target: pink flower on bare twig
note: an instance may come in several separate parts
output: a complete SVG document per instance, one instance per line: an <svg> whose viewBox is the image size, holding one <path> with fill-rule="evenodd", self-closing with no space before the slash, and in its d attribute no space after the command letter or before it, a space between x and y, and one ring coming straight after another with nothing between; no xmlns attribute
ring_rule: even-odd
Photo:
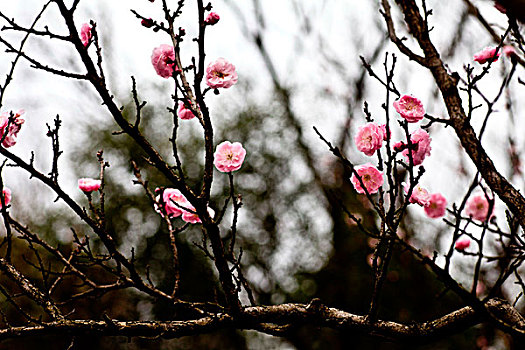
<svg viewBox="0 0 525 350"><path fill-rule="evenodd" d="M78 179L78 186L80 190L87 193L99 190L101 186L101 180L99 180L88 178L82 178Z"/></svg>
<svg viewBox="0 0 525 350"><path fill-rule="evenodd" d="M493 211L489 212L489 206L490 208L489 202L485 194L481 192L470 197L468 201L466 202L465 213L470 216L474 219L480 221L484 221L491 216L492 212Z"/></svg>
<svg viewBox="0 0 525 350"><path fill-rule="evenodd" d="M206 79L207 85L213 88L228 88L232 86L237 83L238 77L235 68L235 66L223 58L219 58L215 61L210 63L206 69Z"/></svg>
<svg viewBox="0 0 525 350"><path fill-rule="evenodd" d="M214 12L210 12L207 17L204 21L205 24L209 25L213 25L217 23L220 19L220 16L216 13Z"/></svg>
<svg viewBox="0 0 525 350"><path fill-rule="evenodd" d="M413 96L409 95L402 95L398 100L393 103L395 110L405 119L410 123L414 123L420 121L425 115L425 111L422 102L417 98Z"/></svg>
<svg viewBox="0 0 525 350"><path fill-rule="evenodd" d="M463 251L470 246L470 239L468 238L463 238L458 240L457 240L455 244L455 249L459 251Z"/></svg>
<svg viewBox="0 0 525 350"><path fill-rule="evenodd" d="M156 72L160 76L164 78L169 78L173 76L174 66L176 72L181 70L175 65L175 54L173 46L167 44L163 44L158 47L154 49L151 57L151 61Z"/></svg>
<svg viewBox="0 0 525 350"><path fill-rule="evenodd" d="M410 197L409 200L410 203L416 203L420 205L421 206L426 206L430 200L430 196L427 190L423 188L420 184L417 184L413 189ZM410 187L408 184L404 183L403 185L405 193L407 195Z"/></svg>
<svg viewBox="0 0 525 350"><path fill-rule="evenodd" d="M383 173L370 163L367 163L360 166L355 167L354 169L361 178L362 181L369 194L373 194L377 192L379 188L383 185L384 180L383 177ZM351 176L351 181L358 193L364 194L365 191L355 173Z"/></svg>
<svg viewBox="0 0 525 350"><path fill-rule="evenodd" d="M82 42L85 47L87 47L92 37L91 29L92 29L90 25L86 23L84 23L81 27L80 35L81 39Z"/></svg>
<svg viewBox="0 0 525 350"><path fill-rule="evenodd" d="M447 202L445 198L442 194L438 193L434 193L429 196L429 200L427 204L424 209L427 216L431 218L437 218L441 217L445 215Z"/></svg>
<svg viewBox="0 0 525 350"><path fill-rule="evenodd" d="M4 198L4 202L6 206L11 202L11 191L9 188L5 187L4 187L2 191L2 193ZM2 208L2 204L0 200L0 209Z"/></svg>
<svg viewBox="0 0 525 350"><path fill-rule="evenodd" d="M497 49L496 47L487 47L482 50L474 54L473 60L481 64L483 64L489 61L489 60L493 60L493 62L497 61L500 55L500 51L496 53Z"/></svg>
<svg viewBox="0 0 525 350"><path fill-rule="evenodd" d="M238 170L242 165L247 151L243 148L241 143L237 142L231 143L228 141L224 141L216 147L216 150L214 154L214 164L217 169L222 172L230 172Z"/></svg>
<svg viewBox="0 0 525 350"><path fill-rule="evenodd" d="M358 150L362 152L368 156L372 156L376 150L380 149L385 138L385 128L381 126L376 123L371 122L366 124L359 127L354 140L356 144Z"/></svg>

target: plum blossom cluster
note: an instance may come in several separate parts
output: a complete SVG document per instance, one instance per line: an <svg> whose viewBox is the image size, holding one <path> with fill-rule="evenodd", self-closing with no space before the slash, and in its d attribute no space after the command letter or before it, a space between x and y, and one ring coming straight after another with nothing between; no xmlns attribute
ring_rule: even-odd
<svg viewBox="0 0 525 350"><path fill-rule="evenodd" d="M394 144L393 149L397 152L402 152L406 162L415 166L422 164L425 158L430 155L431 149L431 139L429 134L424 130L420 128L410 134L407 143L401 141ZM371 156L381 149L383 143L389 139L390 133L385 124L379 124L374 122L370 122L359 127L354 139L357 149L366 155ZM355 189L359 193L365 193L362 183L370 194L375 193L383 183L383 174L371 164L367 164L356 167L351 179ZM425 110L420 100L413 96L409 95L403 95L398 100L393 103L394 109L409 123L414 123L420 121L425 115ZM365 178L360 181L357 175Z"/></svg>
<svg viewBox="0 0 525 350"><path fill-rule="evenodd" d="M430 194L427 189L423 188L419 183L412 190L411 197L407 200L411 203L415 203L423 207L426 215L430 218L439 218L444 216L446 212L446 208L447 204L446 198L440 193L436 193ZM405 193L408 194L410 187L407 183L403 184Z"/></svg>
<svg viewBox="0 0 525 350"><path fill-rule="evenodd" d="M223 58L218 59L209 63L206 69L206 83L209 87L214 89L219 88L229 88L238 82L238 76L234 65ZM151 57L151 62L157 74L166 79L174 76L174 74L183 71L176 64L175 51L173 45L163 44L153 49ZM214 25L220 20L220 16L214 12L210 12L204 22L205 25ZM145 27L149 28L154 25L154 21L151 19L143 19L141 23ZM178 112L180 119L192 119L189 113L191 109L182 114ZM81 34L84 39L84 25ZM181 110L181 106L179 102L179 111ZM86 30L85 35L89 35ZM89 42L90 37L86 40ZM179 29L183 32L185 30Z"/></svg>
<svg viewBox="0 0 525 350"><path fill-rule="evenodd" d="M394 143L393 150L402 154L407 164L415 166L421 165L426 157L430 156L431 150L431 138L427 131L420 128L410 133L406 142L401 141ZM388 140L391 134L387 130L386 125L370 122L359 127L354 138L357 149L370 157L382 148L383 142ZM412 190L408 201L423 207L426 215L431 218L439 218L444 216L446 212L447 201L441 193L430 193L418 183ZM375 194L384 183L383 173L370 163L356 166L350 180L358 193ZM417 123L425 117L425 110L420 100L412 95L404 95L392 104L399 115L409 123ZM409 185L403 184L406 195L411 190Z"/></svg>
<svg viewBox="0 0 525 350"><path fill-rule="evenodd" d="M201 223L201 220L196 213L194 207L178 189L168 188L162 190L157 187L156 192L160 194L156 198L155 210L162 215L167 214L169 218L181 217L183 221L193 224L197 223ZM212 216L214 215L214 211L210 208L208 208L208 213ZM163 195L160 195L161 191Z"/></svg>

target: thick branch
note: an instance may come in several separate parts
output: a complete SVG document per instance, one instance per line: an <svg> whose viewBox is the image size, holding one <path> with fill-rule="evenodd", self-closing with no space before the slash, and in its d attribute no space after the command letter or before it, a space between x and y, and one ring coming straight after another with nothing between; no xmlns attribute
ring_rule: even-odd
<svg viewBox="0 0 525 350"><path fill-rule="evenodd" d="M328 308L318 304L311 303L310 305L298 304L285 304L274 306L248 307L237 319L228 314L218 314L212 317L206 317L194 320L182 321L129 321L123 322L107 319L103 321L69 320L47 323L38 326L14 327L0 330L0 340L12 338L21 338L33 336L54 335L63 335L132 336L141 336L171 338L207 333L226 328L267 330L273 332L278 329L285 333L287 329L308 324L344 331L352 331L375 336L403 341L419 341L426 342L435 338L454 334L475 325L487 320L471 307L465 307L429 322L413 323L409 325L388 321L369 322L365 316L356 315L333 308ZM488 301L486 306L493 313L515 316L516 312L506 301L494 298ZM524 326L523 318L515 319L509 316L507 322ZM276 326L268 328L268 324Z"/></svg>

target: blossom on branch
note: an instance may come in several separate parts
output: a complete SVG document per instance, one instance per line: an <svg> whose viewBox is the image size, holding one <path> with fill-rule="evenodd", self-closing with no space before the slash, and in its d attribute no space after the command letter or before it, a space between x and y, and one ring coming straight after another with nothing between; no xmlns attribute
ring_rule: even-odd
<svg viewBox="0 0 525 350"><path fill-rule="evenodd" d="M182 220L188 223L194 224L199 223L201 223L201 220L195 212L195 208L190 204L188 202L187 210L188 211L184 210L182 216ZM208 207L208 212L212 219L215 214L214 210Z"/></svg>
<svg viewBox="0 0 525 350"><path fill-rule="evenodd" d="M220 17L218 14L214 12L210 12L207 17L204 21L205 24L208 25L213 25L217 23L220 19Z"/></svg>
<svg viewBox="0 0 525 350"><path fill-rule="evenodd" d="M414 123L420 121L425 115L425 111L422 102L417 98L413 96L409 95L402 95L398 100L393 103L395 110L405 119L410 123Z"/></svg>
<svg viewBox="0 0 525 350"><path fill-rule="evenodd" d="M190 205L188 201L184 195L177 189L169 188L165 188L162 194L162 201L159 195L156 198L157 203L160 203L164 205L164 209L168 217L177 217L182 215L184 211L183 207L184 208L188 208ZM161 209L156 204L154 209L162 215L163 213ZM156 192L160 191L156 188Z"/></svg>
<svg viewBox="0 0 525 350"><path fill-rule="evenodd" d="M175 65L175 54L173 46L167 44L163 44L158 47L154 49L151 57L151 61L156 72L160 76L164 78L169 78L173 76L174 66L176 72L180 72L180 68Z"/></svg>
<svg viewBox="0 0 525 350"><path fill-rule="evenodd" d="M406 148L402 153L405 157L407 164L410 161L408 152L411 147L411 152L413 163L416 166L422 164L426 156L430 156L431 147L430 145L431 139L429 135L424 129L419 129L410 134L410 140L412 144L411 146ZM396 148L397 144L393 146Z"/></svg>
<svg viewBox="0 0 525 350"><path fill-rule="evenodd" d="M490 213L489 211L490 205L485 193L481 192L470 197L466 203L465 213L474 219L480 221L484 221L488 219L492 214L492 209Z"/></svg>
<svg viewBox="0 0 525 350"><path fill-rule="evenodd" d="M444 196L439 193L434 193L429 195L429 199L427 204L424 209L427 216L431 218L439 218L445 215L447 202Z"/></svg>
<svg viewBox="0 0 525 350"><path fill-rule="evenodd" d="M384 140L386 136L385 134L386 128L382 127L376 123L371 122L359 127L354 140L356 144L358 150L362 152L368 156L372 156L376 150L380 149Z"/></svg>
<svg viewBox="0 0 525 350"><path fill-rule="evenodd" d="M206 79L207 85L213 88L228 88L234 85L238 81L238 77L235 68L235 66L223 58L219 58L215 61L210 63L206 69Z"/></svg>
<svg viewBox="0 0 525 350"><path fill-rule="evenodd" d="M367 163L360 166L354 168L355 171L352 175L350 180L354 186L355 190L359 193L364 194L365 192L364 188L361 185L361 183L355 174L355 172L360 176L363 183L365 187L369 194L377 193L378 189L382 186L384 181L383 177L383 173L370 163Z"/></svg>
<svg viewBox="0 0 525 350"><path fill-rule="evenodd" d="M10 188L4 187L2 191L2 194L4 198L4 202L6 206L11 202L11 190L9 189ZM0 200L0 209L2 208L2 204Z"/></svg>
<svg viewBox="0 0 525 350"><path fill-rule="evenodd" d="M481 64L483 64L491 60L493 60L493 62L497 61L500 55L500 51L496 53L497 49L497 47L487 47L475 54L474 55L473 60Z"/></svg>
<svg viewBox="0 0 525 350"><path fill-rule="evenodd" d="M463 238L458 240L457 240L455 244L455 249L459 251L463 251L470 246L470 239L468 238Z"/></svg>
<svg viewBox="0 0 525 350"><path fill-rule="evenodd" d="M217 169L222 172L230 172L238 170L242 165L246 154L246 150L242 146L242 144L238 142L234 142L233 144L228 141L224 141L216 147L216 150L214 154L214 164Z"/></svg>
<svg viewBox="0 0 525 350"><path fill-rule="evenodd" d="M101 180L99 180L88 178L82 178L78 179L78 186L80 190L87 193L99 190L101 186Z"/></svg>
<svg viewBox="0 0 525 350"><path fill-rule="evenodd" d="M424 206L428 205L430 198L430 196L427 190L423 188L420 184L417 184L413 189L410 197L409 200L410 203L416 203L420 205L420 206ZM405 194L408 194L410 188L410 184L403 183Z"/></svg>
<svg viewBox="0 0 525 350"><path fill-rule="evenodd" d="M183 101L179 101L178 106L177 112L177 116L181 119L186 120L192 119L196 116L195 115L191 109L186 107L186 105ZM187 104L191 103L188 101L186 101Z"/></svg>
<svg viewBox="0 0 525 350"><path fill-rule="evenodd" d="M86 23L84 23L81 27L80 35L82 43L83 43L84 47L87 47L89 44L92 37L91 29L92 29L90 25Z"/></svg>
<svg viewBox="0 0 525 350"><path fill-rule="evenodd" d="M16 144L17 140L17 136L21 128L22 124L24 124L25 120L19 117L25 113L24 110L20 110L16 113L10 112L5 112L0 115L0 140L2 140L2 146L6 148L12 147ZM14 116L11 119L11 114Z"/></svg>

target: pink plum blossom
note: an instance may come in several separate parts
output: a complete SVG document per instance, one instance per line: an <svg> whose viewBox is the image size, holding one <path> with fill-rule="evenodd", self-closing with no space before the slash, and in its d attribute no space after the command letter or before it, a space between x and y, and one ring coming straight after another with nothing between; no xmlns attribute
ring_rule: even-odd
<svg viewBox="0 0 525 350"><path fill-rule="evenodd" d="M382 186L384 181L383 177L383 173L381 172L375 167L371 163L367 163L360 166L355 167L354 169L361 178L362 181L369 194L377 193L378 189ZM365 191L356 175L353 172L351 179L350 179L354 186L357 192L362 194L366 192Z"/></svg>
<svg viewBox="0 0 525 350"><path fill-rule="evenodd" d="M426 131L422 129L418 129L411 133L410 138L412 144L412 148L411 152L414 166L420 165L424 161L425 157L430 155L431 147L430 145L431 139L429 135ZM408 147L402 153L405 158L407 163L409 162ZM397 144L393 146L395 148Z"/></svg>
<svg viewBox="0 0 525 350"><path fill-rule="evenodd" d="M420 121L425 115L425 111L422 102L417 98L413 96L409 95L402 95L398 100L393 103L395 110L405 119L410 123L414 123Z"/></svg>
<svg viewBox="0 0 525 350"><path fill-rule="evenodd" d="M512 57L517 55L516 49L511 45L505 45L502 49L503 53L508 57Z"/></svg>
<svg viewBox="0 0 525 350"><path fill-rule="evenodd" d="M238 80L237 74L235 70L235 66L223 58L219 58L215 61L210 63L206 69L206 79L207 85L213 88L228 88L234 85Z"/></svg>
<svg viewBox="0 0 525 350"><path fill-rule="evenodd" d="M234 142L233 144L228 141L224 141L216 147L216 150L214 154L214 164L217 169L222 172L230 172L238 170L242 165L246 154L246 150L242 146L242 144L238 142Z"/></svg>
<svg viewBox="0 0 525 350"><path fill-rule="evenodd" d="M99 180L88 178L82 178L78 179L78 186L80 190L87 193L99 190L101 186L101 180Z"/></svg>
<svg viewBox="0 0 525 350"><path fill-rule="evenodd" d="M0 140L3 139L2 144L6 149L15 145L17 141L17 136L25 120L21 118L21 115L25 113L24 110L20 110L16 113L10 112L5 112L0 115ZM14 116L11 119L11 114Z"/></svg>
<svg viewBox="0 0 525 350"><path fill-rule="evenodd" d="M483 192L472 195L466 203L465 213L470 216L474 219L480 221L484 221L491 216L492 212L489 213L489 208L490 206L486 196Z"/></svg>
<svg viewBox="0 0 525 350"><path fill-rule="evenodd" d="M420 205L421 206L426 206L430 200L430 196L427 190L423 188L420 184L417 184L413 189L410 197L409 200L410 203L416 203ZM410 188L410 185L409 185L405 183L403 185L405 193L407 195Z"/></svg>
<svg viewBox="0 0 525 350"><path fill-rule="evenodd" d="M201 220L195 212L195 209L190 203L187 207L188 211L183 211L182 218L182 220L188 223L194 224L197 223L201 223ZM215 214L214 210L209 207L207 208L209 214L212 218Z"/></svg>
<svg viewBox="0 0 525 350"><path fill-rule="evenodd" d="M184 208L189 208L190 204L182 193L177 189L170 188L166 188L163 192L161 201L160 195L156 197L156 201L163 204L166 214L170 217L177 217L182 215L184 211ZM156 205L156 211L162 214L162 211ZM156 190L158 193L159 189Z"/></svg>
<svg viewBox="0 0 525 350"><path fill-rule="evenodd" d="M427 216L431 218L439 218L445 215L447 202L444 196L439 193L430 194L428 202L424 209Z"/></svg>
<svg viewBox="0 0 525 350"><path fill-rule="evenodd" d="M11 202L11 190L9 188L5 187L4 187L2 191L3 196L4 198L4 202L6 206ZM0 200L0 210L2 207L1 201Z"/></svg>
<svg viewBox="0 0 525 350"><path fill-rule="evenodd" d="M473 58L474 60L475 61L481 64L483 64L493 59L494 62L497 61L500 55L500 51L499 53L498 51L496 55L497 47L487 47L482 50L476 53Z"/></svg>
<svg viewBox="0 0 525 350"><path fill-rule="evenodd" d="M217 23L220 19L220 17L217 13L213 12L210 12L204 22L205 24L209 25L213 25Z"/></svg>
<svg viewBox="0 0 525 350"><path fill-rule="evenodd" d="M359 127L354 139L358 150L362 152L368 156L372 156L375 152L377 150L381 148L385 135L384 129L380 128L382 127L376 123L371 122L366 124Z"/></svg>
<svg viewBox="0 0 525 350"><path fill-rule="evenodd" d="M151 61L156 72L160 76L164 78L168 78L172 77L173 73L174 67L176 72L181 70L174 63L175 59L175 55L173 46L167 44L163 44L158 47L154 49L151 57Z"/></svg>
<svg viewBox="0 0 525 350"><path fill-rule="evenodd" d="M82 42L85 47L87 47L92 37L91 29L92 29L90 25L86 23L84 23L81 27L80 35L81 39Z"/></svg>
<svg viewBox="0 0 525 350"><path fill-rule="evenodd" d="M195 116L191 109L187 108L184 102L183 101L179 101L177 113L177 116L181 119L186 120L193 119Z"/></svg>
<svg viewBox="0 0 525 350"><path fill-rule="evenodd" d="M468 238L464 238L457 240L455 243L455 249L459 251L463 251L470 246L470 239Z"/></svg>
<svg viewBox="0 0 525 350"><path fill-rule="evenodd" d="M383 134L383 141L387 141L389 137L387 130L387 128L386 124L380 124L379 126Z"/></svg>

